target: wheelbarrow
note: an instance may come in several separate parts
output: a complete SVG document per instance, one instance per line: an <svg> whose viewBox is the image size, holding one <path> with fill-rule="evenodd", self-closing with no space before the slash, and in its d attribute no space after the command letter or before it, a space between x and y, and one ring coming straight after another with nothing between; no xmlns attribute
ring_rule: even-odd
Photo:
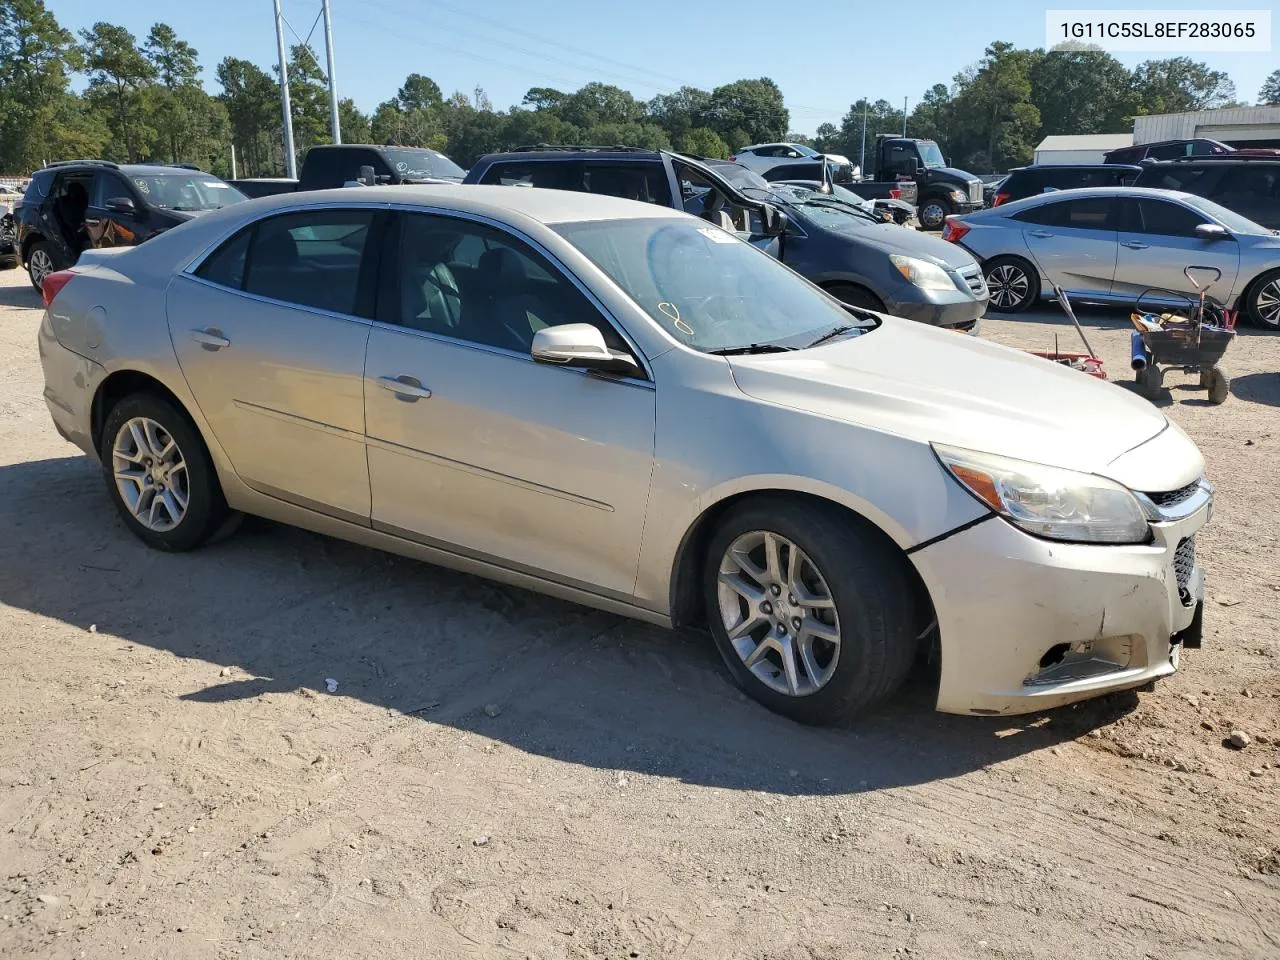
<svg viewBox="0 0 1280 960"><path fill-rule="evenodd" d="M1229 397L1230 379L1220 363L1235 334L1237 314L1206 295L1208 287L1221 278L1221 271L1215 267L1189 266L1182 271L1199 295L1194 299L1175 291L1145 291L1130 317L1135 329L1131 336L1131 364L1137 384L1144 396L1153 401L1162 395L1164 369L1179 369L1187 373L1199 373L1199 388L1207 390L1210 403L1221 404ZM1165 311L1158 313L1143 308L1143 300L1157 293L1161 300L1184 299L1189 305L1184 312ZM1213 278L1203 285L1196 278L1195 273L1213 274Z"/></svg>

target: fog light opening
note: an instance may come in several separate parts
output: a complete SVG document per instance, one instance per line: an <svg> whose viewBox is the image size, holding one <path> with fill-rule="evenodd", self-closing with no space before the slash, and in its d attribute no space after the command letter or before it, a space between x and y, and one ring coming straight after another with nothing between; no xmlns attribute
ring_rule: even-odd
<svg viewBox="0 0 1280 960"><path fill-rule="evenodd" d="M1066 643L1059 643L1048 649L1041 658L1039 664L1040 668L1043 669L1053 666L1062 662L1070 650L1070 645Z"/></svg>

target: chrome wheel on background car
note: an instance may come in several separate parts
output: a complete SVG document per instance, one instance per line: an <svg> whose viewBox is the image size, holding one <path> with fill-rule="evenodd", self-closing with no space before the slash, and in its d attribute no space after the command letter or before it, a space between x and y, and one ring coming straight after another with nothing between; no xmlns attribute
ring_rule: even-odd
<svg viewBox="0 0 1280 960"><path fill-rule="evenodd" d="M1259 280L1249 299L1249 309L1250 319L1259 326L1271 329L1280 329L1280 271L1274 271Z"/></svg>
<svg viewBox="0 0 1280 960"><path fill-rule="evenodd" d="M721 558L718 581L719 614L729 641L746 667L769 688L787 696L806 696L822 688L831 678L839 662L841 637L839 619L830 589L821 571L797 545L776 533L752 530L736 538Z"/></svg>
<svg viewBox="0 0 1280 960"><path fill-rule="evenodd" d="M984 265L984 273L989 293L989 308L1002 312L1019 312L1031 306L1039 298L1039 279L1034 269L1021 259L1013 257L997 257Z"/></svg>
<svg viewBox="0 0 1280 960"><path fill-rule="evenodd" d="M185 517L189 503L190 489L186 462L176 440L156 421L143 417L135 417L122 425L116 435L111 452L113 470L117 491L134 518L147 529L159 533L170 531L177 527Z"/></svg>
<svg viewBox="0 0 1280 960"><path fill-rule="evenodd" d="M52 257L44 243L37 243L32 250L28 259L28 270L31 283L37 290L41 290L44 277L55 270Z"/></svg>

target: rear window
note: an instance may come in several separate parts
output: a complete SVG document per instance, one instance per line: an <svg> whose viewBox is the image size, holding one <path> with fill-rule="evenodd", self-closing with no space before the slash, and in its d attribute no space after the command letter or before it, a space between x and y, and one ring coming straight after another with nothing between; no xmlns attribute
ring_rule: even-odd
<svg viewBox="0 0 1280 960"><path fill-rule="evenodd" d="M35 202L47 197L54 175L52 171L40 171L35 174L28 185L24 197L25 202Z"/></svg>
<svg viewBox="0 0 1280 960"><path fill-rule="evenodd" d="M1167 168L1161 167L1150 167L1139 176L1136 182L1136 186L1172 190L1191 193L1203 193L1213 179L1207 167L1177 164Z"/></svg>

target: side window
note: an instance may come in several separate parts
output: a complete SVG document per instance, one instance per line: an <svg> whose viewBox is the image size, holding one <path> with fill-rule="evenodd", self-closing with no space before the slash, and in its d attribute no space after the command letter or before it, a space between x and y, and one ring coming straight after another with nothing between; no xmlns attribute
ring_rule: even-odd
<svg viewBox="0 0 1280 960"><path fill-rule="evenodd" d="M247 258L244 281L244 291L289 303L350 315L356 314L361 266L374 214L372 210L350 209L329 209L289 214L260 221L255 227Z"/></svg>
<svg viewBox="0 0 1280 960"><path fill-rule="evenodd" d="M1208 222L1204 217L1182 206L1162 200L1141 199L1137 202L1138 226L1140 232L1147 234L1177 237L1196 237L1195 229L1199 224Z"/></svg>
<svg viewBox="0 0 1280 960"><path fill-rule="evenodd" d="M238 290L242 289L243 285L246 257L253 231L252 226L243 230L227 241L222 246L203 262L199 268L195 271L195 275L210 282Z"/></svg>
<svg viewBox="0 0 1280 960"><path fill-rule="evenodd" d="M553 161L531 161L527 162L498 162L491 165L485 172L480 181L485 184L493 184L561 189L571 189L565 182L564 165Z"/></svg>
<svg viewBox="0 0 1280 960"><path fill-rule="evenodd" d="M110 199L123 198L133 199L133 192L128 187L123 179L117 175L108 173L99 173L95 179L90 205L102 209Z"/></svg>
<svg viewBox="0 0 1280 960"><path fill-rule="evenodd" d="M1223 175L1210 193L1211 198L1230 198L1238 202L1244 202L1280 199L1280 172L1260 164L1256 166L1239 165L1223 169Z"/></svg>
<svg viewBox="0 0 1280 960"><path fill-rule="evenodd" d="M900 173L910 174L913 172L912 153L905 145L892 145L889 150L887 163L890 171Z"/></svg>
<svg viewBox="0 0 1280 960"><path fill-rule="evenodd" d="M1059 226L1080 229L1106 230L1115 228L1113 212L1115 207L1114 201L1109 198L1093 197L1066 201L1060 205L1062 208Z"/></svg>
<svg viewBox="0 0 1280 960"><path fill-rule="evenodd" d="M54 178L53 171L41 171L34 174L24 194L24 203L34 203L46 197L49 193Z"/></svg>
<svg viewBox="0 0 1280 960"><path fill-rule="evenodd" d="M313 184L323 188L333 188L340 187L345 181L339 168L341 162L340 151L325 149L320 149L309 152L304 160L304 168L303 172L309 184Z"/></svg>
<svg viewBox="0 0 1280 960"><path fill-rule="evenodd" d="M1192 149L1193 144L1174 143L1153 148L1149 151L1148 156L1158 160L1167 160L1189 155Z"/></svg>
<svg viewBox="0 0 1280 960"><path fill-rule="evenodd" d="M1061 221L1061 216L1065 207L1065 203L1045 203L1015 214L1012 219L1027 223L1045 226L1057 226Z"/></svg>
<svg viewBox="0 0 1280 960"><path fill-rule="evenodd" d="M386 272L383 290L391 282L398 292L398 304L381 318L405 327L528 355L536 330L554 324L587 323L599 328L612 349L627 349L623 340L593 304L555 267L517 238L493 228L468 221L426 214L407 214L402 219L398 263Z"/></svg>
<svg viewBox="0 0 1280 960"><path fill-rule="evenodd" d="M583 188L586 192L608 195L666 206L670 205L670 194L664 167L659 163L588 163L583 168Z"/></svg>

